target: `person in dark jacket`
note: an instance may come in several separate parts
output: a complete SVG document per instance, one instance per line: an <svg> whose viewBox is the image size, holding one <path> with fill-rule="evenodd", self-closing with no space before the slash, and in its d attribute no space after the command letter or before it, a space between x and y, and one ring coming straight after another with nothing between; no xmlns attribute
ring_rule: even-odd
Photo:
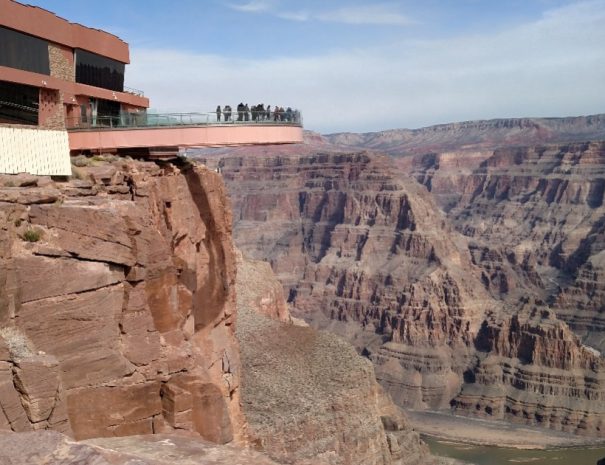
<svg viewBox="0 0 605 465"><path fill-rule="evenodd" d="M219 104L216 109L216 116L217 122L220 122L221 120L221 108Z"/></svg>

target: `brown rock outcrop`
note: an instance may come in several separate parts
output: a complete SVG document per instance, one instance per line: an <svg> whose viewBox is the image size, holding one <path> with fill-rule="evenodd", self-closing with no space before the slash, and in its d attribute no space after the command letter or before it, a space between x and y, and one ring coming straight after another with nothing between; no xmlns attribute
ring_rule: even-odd
<svg viewBox="0 0 605 465"><path fill-rule="evenodd" d="M594 361L605 348L603 343L605 296L602 283L604 239L605 142L586 142L580 143L526 147L504 148L478 155L461 152L408 158L405 162L412 174L430 190L457 230L468 237L474 264L481 268L483 285L495 297L504 301L513 313L499 315L500 324L510 328L503 331L510 338L527 339L527 334L549 334L541 343L543 356L527 360L524 351L504 354L492 346L490 354L469 376L479 381L466 384L456 402L459 409L485 414L485 406L496 416L587 434L602 435L603 407L603 366ZM510 325L515 318L526 319L528 298L538 314L549 317L531 319L531 331L527 325ZM495 401L494 406L470 400L480 398ZM587 349L578 352L575 348L583 343ZM544 357L552 357L551 363L546 363ZM492 328L494 323L489 321L486 328ZM551 332L553 325L561 330ZM559 369L560 375L550 375Z"/></svg>
<svg viewBox="0 0 605 465"><path fill-rule="evenodd" d="M0 296L0 405L0 428L16 431L51 429L72 434L76 439L179 431L196 433L213 442L224 443L244 437L245 431L239 403L239 349L234 333L235 307L235 259L231 238L231 213L220 176L200 166L101 160L77 169L78 180L55 183L48 179L15 177L15 187L0 187L0 285L4 291Z"/></svg>
<svg viewBox="0 0 605 465"><path fill-rule="evenodd" d="M171 465L177 463L181 465L232 465L238 463L250 465L277 465L273 461L257 453L224 445L214 444L195 438L162 434L143 436L135 436L116 438L103 438L80 442L76 442L61 434L51 431L40 431L29 433L20 433L0 434L0 463L7 465L57 464L66 465Z"/></svg>
<svg viewBox="0 0 605 465"><path fill-rule="evenodd" d="M567 432L601 436L605 425L605 364L598 353L582 345L576 336L553 313L528 304L528 308L503 321L490 321L486 323L478 339L480 350L475 367L464 374L467 382L451 404L459 413L506 420L532 425L538 425Z"/></svg>
<svg viewBox="0 0 605 465"><path fill-rule="evenodd" d="M434 464L439 463L428 454L428 448L409 426L405 418L376 382L371 364L357 354L352 346L334 335L290 324L286 304L280 294L281 286L270 269L259 262L240 259L238 263L237 285L238 295L238 319L237 334L242 352L242 396L244 412L248 421L250 438L254 445L280 463L330 465L379 464L383 465Z"/></svg>

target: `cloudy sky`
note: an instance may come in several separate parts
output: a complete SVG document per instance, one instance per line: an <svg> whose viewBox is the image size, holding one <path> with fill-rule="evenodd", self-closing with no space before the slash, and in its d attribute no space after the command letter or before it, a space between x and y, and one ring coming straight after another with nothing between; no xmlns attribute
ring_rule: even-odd
<svg viewBox="0 0 605 465"><path fill-rule="evenodd" d="M26 0L72 21L113 32L131 45L131 63L126 70L126 85L143 90L157 111L212 111L217 104L258 103L297 107L302 111L306 128L324 133L343 131L362 132L404 127L414 128L446 122L503 117L546 116L567 116L605 113L605 0L403 0L397 1L337 0Z"/></svg>

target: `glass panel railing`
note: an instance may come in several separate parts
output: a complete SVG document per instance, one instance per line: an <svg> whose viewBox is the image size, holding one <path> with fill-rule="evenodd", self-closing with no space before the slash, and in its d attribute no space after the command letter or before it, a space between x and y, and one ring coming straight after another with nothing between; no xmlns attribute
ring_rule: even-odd
<svg viewBox="0 0 605 465"><path fill-rule="evenodd" d="M113 129L193 126L218 125L270 124L302 126L302 114L299 110L265 112L255 111L226 112L186 113L123 113L119 115L89 117L85 119L78 117L66 119L66 127L70 130Z"/></svg>

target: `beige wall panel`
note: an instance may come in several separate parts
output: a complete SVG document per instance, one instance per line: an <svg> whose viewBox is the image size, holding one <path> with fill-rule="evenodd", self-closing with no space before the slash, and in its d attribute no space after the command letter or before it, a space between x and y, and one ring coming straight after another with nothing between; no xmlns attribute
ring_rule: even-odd
<svg viewBox="0 0 605 465"><path fill-rule="evenodd" d="M24 172L37 175L53 175L62 176L71 175L71 168L69 150L68 136L66 131L57 131L7 127L0 127L0 173L7 173L12 174Z"/></svg>

